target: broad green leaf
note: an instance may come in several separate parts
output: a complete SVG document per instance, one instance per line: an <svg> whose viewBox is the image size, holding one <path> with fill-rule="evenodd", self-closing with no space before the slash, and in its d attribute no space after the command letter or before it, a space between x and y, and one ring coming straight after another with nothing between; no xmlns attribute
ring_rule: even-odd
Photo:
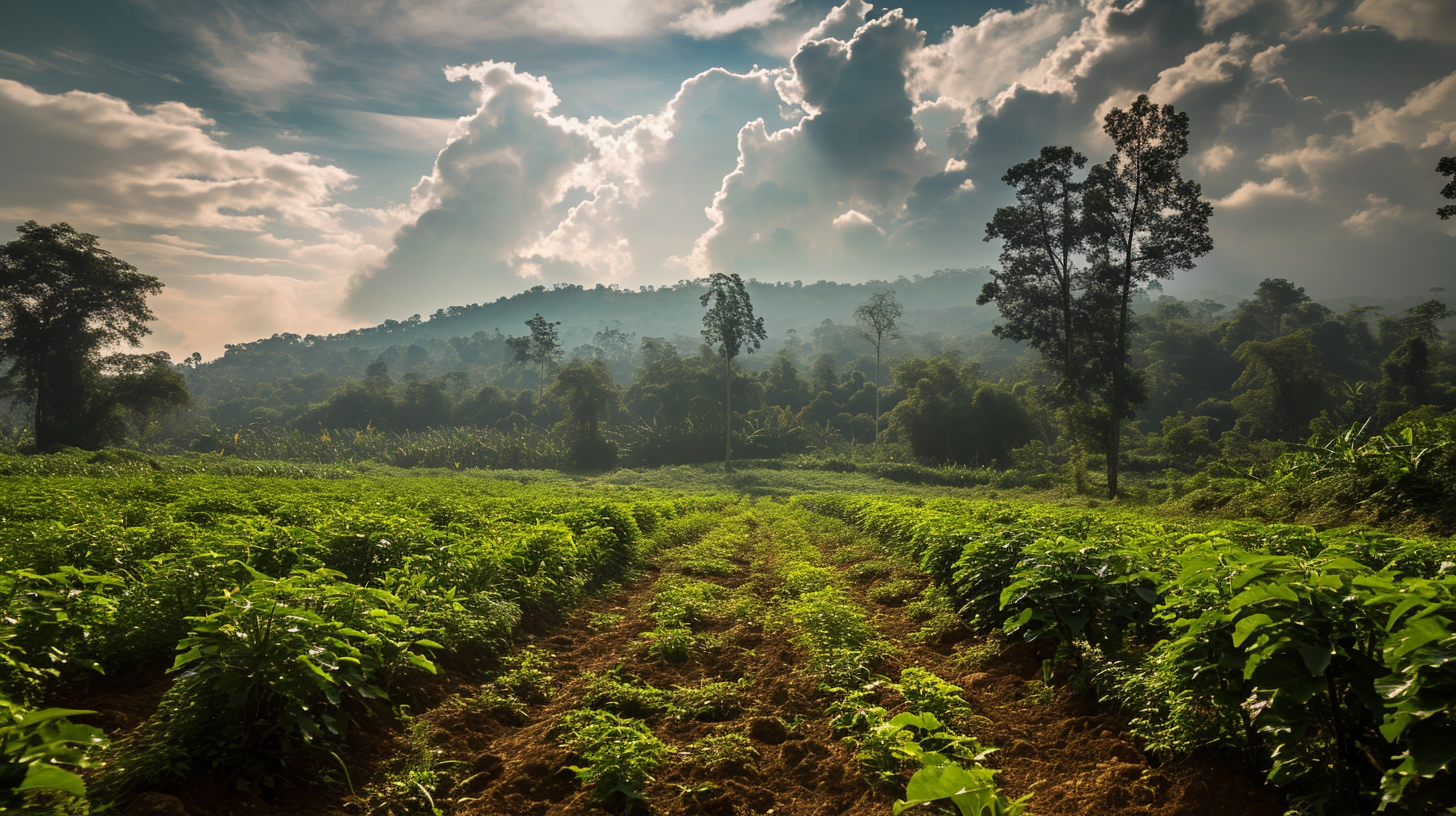
<svg viewBox="0 0 1456 816"><path fill-rule="evenodd" d="M1333 655L1333 651L1330 647L1312 644L1299 640L1295 640L1295 646L1311 674L1317 676L1322 675L1331 662Z"/></svg>
<svg viewBox="0 0 1456 816"><path fill-rule="evenodd" d="M24 779L18 787L18 790L58 790L77 797L85 797L86 791L82 779L77 775L45 762L34 762L29 765Z"/></svg>
<svg viewBox="0 0 1456 816"><path fill-rule="evenodd" d="M1247 640L1260 628L1273 623L1273 619L1267 614L1260 613L1240 619L1236 625L1233 635L1233 646L1240 646Z"/></svg>

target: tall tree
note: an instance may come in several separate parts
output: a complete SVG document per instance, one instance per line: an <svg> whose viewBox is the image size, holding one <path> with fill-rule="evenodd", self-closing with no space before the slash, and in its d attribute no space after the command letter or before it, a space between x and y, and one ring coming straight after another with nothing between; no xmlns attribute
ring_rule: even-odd
<svg viewBox="0 0 1456 816"><path fill-rule="evenodd" d="M700 296L700 304L707 310L704 316L702 333L708 346L715 349L724 362L725 402L725 471L731 472L731 416L732 362L741 352L752 353L760 348L762 341L767 337L763 319L754 315L751 301L740 276L736 274L714 273L709 280L707 291Z"/></svg>
<svg viewBox="0 0 1456 816"><path fill-rule="evenodd" d="M172 404L186 402L186 391L173 381L181 378L159 355L103 354L121 344L137 345L151 330L146 324L155 318L145 301L162 290L162 283L102 249L95 235L80 233L64 222L45 227L32 220L16 228L21 237L0 247L0 357L10 364L2 382L32 404L36 446L42 449L58 444L94 447L107 442L116 433L119 409L155 403L148 393Z"/></svg>
<svg viewBox="0 0 1456 816"><path fill-rule="evenodd" d="M1439 160L1437 170L1441 175L1453 178L1441 189L1441 194L1444 198L1456 200L1456 156L1444 157ZM1448 220L1456 216L1456 204L1441 206L1437 211L1438 216L1443 220Z"/></svg>
<svg viewBox="0 0 1456 816"><path fill-rule="evenodd" d="M1196 259L1213 250L1208 225L1213 206L1202 198L1200 184L1182 178L1179 162L1188 152L1189 118L1169 105L1158 106L1141 94L1126 111L1116 107L1106 115L1103 128L1114 144L1113 156L1089 172L1084 200L1092 263L1090 288L1109 333L1101 336L1106 350L1099 355L1106 366L1109 389L1103 402L1107 408L1106 447L1109 498L1117 496L1121 425L1144 393L1129 366L1128 342L1133 294L1153 281L1171 278L1176 271L1194 268Z"/></svg>
<svg viewBox="0 0 1456 816"><path fill-rule="evenodd" d="M1087 240L1084 227L1083 200L1084 183L1075 179L1076 172L1086 166L1086 158L1071 148L1047 146L1035 158L1012 167L1001 179L1015 189L1017 205L998 208L986 228L985 240L1002 239L1001 269L992 272L992 280L984 285L977 304L996 302L1003 319L992 330L996 336L1030 344L1057 373L1059 397L1069 402L1077 389L1081 345L1079 337L1079 293L1086 285L1085 257Z"/></svg>
<svg viewBox="0 0 1456 816"><path fill-rule="evenodd" d="M985 240L1002 239L1001 267L983 287L976 303L996 302L1003 321L992 328L996 336L1030 344L1057 376L1056 401L1065 408L1068 433L1073 445L1078 491L1082 489L1084 471L1076 409L1087 388L1082 364L1085 353L1087 301L1081 296L1087 285L1087 237L1084 221L1084 182L1076 180L1076 173L1086 166L1087 159L1070 147L1047 146L1034 158L1010 168L1001 180L1015 189L1016 205L998 208L986 228Z"/></svg>
<svg viewBox="0 0 1456 816"><path fill-rule="evenodd" d="M868 302L858 307L854 314L857 329L862 336L874 345L876 352L875 375L875 416L874 449L875 459L879 457L880 413L880 398L881 384L880 375L882 347L885 341L902 337L898 324L904 309L897 300L893 289L873 293Z"/></svg>
<svg viewBox="0 0 1456 816"><path fill-rule="evenodd" d="M523 353L526 358L538 366L538 387L537 391L538 405L544 398L544 379L547 366L560 360L563 354L562 344L556 326L560 326L560 321L550 323L538 313L525 322L531 331L529 343L518 350L518 354Z"/></svg>

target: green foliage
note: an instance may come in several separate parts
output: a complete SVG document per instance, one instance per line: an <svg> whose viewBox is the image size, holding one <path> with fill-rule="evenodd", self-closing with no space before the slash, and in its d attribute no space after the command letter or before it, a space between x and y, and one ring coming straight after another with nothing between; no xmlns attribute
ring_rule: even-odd
<svg viewBox="0 0 1456 816"><path fill-rule="evenodd" d="M0 696L0 810L23 812L67 812L59 801L54 808L40 807L37 795L62 796L64 801L84 801L87 794L85 784L77 772L92 766L95 752L106 745L106 740L99 729L69 722L68 717L95 712L51 708L31 711Z"/></svg>
<svg viewBox="0 0 1456 816"><path fill-rule="evenodd" d="M33 406L35 445L44 450L60 444L96 448L123 435L123 410L127 408L143 415L163 406L181 406L189 402L188 392L165 355L102 354L118 344L139 345L154 317L145 300L161 291L162 283L102 249L96 236L77 232L67 223L43 226L31 220L16 228L21 237L0 247L0 356L8 363L2 384Z"/></svg>
<svg viewBox="0 0 1456 816"><path fill-rule="evenodd" d="M593 787L597 794L604 799L617 795L640 800L642 787L653 778L652 774L669 756L670 748L653 734L642 720L593 709L575 709L564 716L557 730L561 745L581 757L584 765L570 766L583 784Z"/></svg>
<svg viewBox="0 0 1456 816"><path fill-rule="evenodd" d="M705 736L689 744L685 749L690 761L710 772L721 772L725 770L742 769L750 765L759 753L746 735L739 733L725 733Z"/></svg>
<svg viewBox="0 0 1456 816"><path fill-rule="evenodd" d="M1453 554L1448 542L1413 542L1370 533L1227 522L1200 527L1131 516L1000 503L935 500L923 504L817 495L802 502L855 524L920 561L939 583L953 591L970 623L1001 626L1029 637L1053 636L1062 644L1059 653L1079 654L1086 678L1128 714L1132 730L1156 753L1177 756L1209 745L1245 753L1277 783L1312 800L1358 802L1417 811L1448 796L1453 784L1450 677L1453 609L1449 575ZM1045 676L1032 695L1048 697L1056 693ZM976 662L994 657L994 647L970 653Z"/></svg>
<svg viewBox="0 0 1456 816"><path fill-rule="evenodd" d="M1020 401L1010 394L982 383L975 365L964 367L948 357L937 357L929 360L913 359L896 368L894 374L896 386L907 396L890 414L890 422L906 439L915 455L939 463L1008 466L1011 462L1011 451L1027 443L1036 431L1030 416Z"/></svg>

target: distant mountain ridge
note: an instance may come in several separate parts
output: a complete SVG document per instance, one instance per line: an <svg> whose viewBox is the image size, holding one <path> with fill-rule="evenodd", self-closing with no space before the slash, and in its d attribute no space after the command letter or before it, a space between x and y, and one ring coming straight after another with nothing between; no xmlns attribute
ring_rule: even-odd
<svg viewBox="0 0 1456 816"><path fill-rule="evenodd" d="M600 285L590 288L574 285L538 286L514 296L489 303L443 308L426 318L418 315L332 335L280 334L248 343L228 344L223 359L266 351L274 345L326 347L333 351L377 349L486 334L526 335L525 321L538 314L556 323L567 350L590 342L594 334L612 326L641 337L695 338L701 329L702 308L698 300L705 287L705 278L661 287L632 290ZM874 292L892 288L904 308L903 327L912 332L943 331L962 335L988 331L996 318L995 306L976 306L975 300L991 271L984 267L964 270L943 269L926 276L860 283L820 281L808 285L797 282L767 283L751 280L746 284L757 315L763 317L770 336L765 348L781 346L790 328L802 336L827 319L841 325L852 321L854 310Z"/></svg>

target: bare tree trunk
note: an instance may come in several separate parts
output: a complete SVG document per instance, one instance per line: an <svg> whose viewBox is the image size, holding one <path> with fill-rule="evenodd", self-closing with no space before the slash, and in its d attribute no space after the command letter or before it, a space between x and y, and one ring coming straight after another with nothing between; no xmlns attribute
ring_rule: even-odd
<svg viewBox="0 0 1456 816"><path fill-rule="evenodd" d="M731 367L731 358L728 358L725 367L725 473L732 473L731 456L731 380L732 376Z"/></svg>
<svg viewBox="0 0 1456 816"><path fill-rule="evenodd" d="M873 456L875 461L879 461L880 409L880 374L881 346L878 341L876 344L876 362L875 377L876 391L875 414L874 441L874 447Z"/></svg>

